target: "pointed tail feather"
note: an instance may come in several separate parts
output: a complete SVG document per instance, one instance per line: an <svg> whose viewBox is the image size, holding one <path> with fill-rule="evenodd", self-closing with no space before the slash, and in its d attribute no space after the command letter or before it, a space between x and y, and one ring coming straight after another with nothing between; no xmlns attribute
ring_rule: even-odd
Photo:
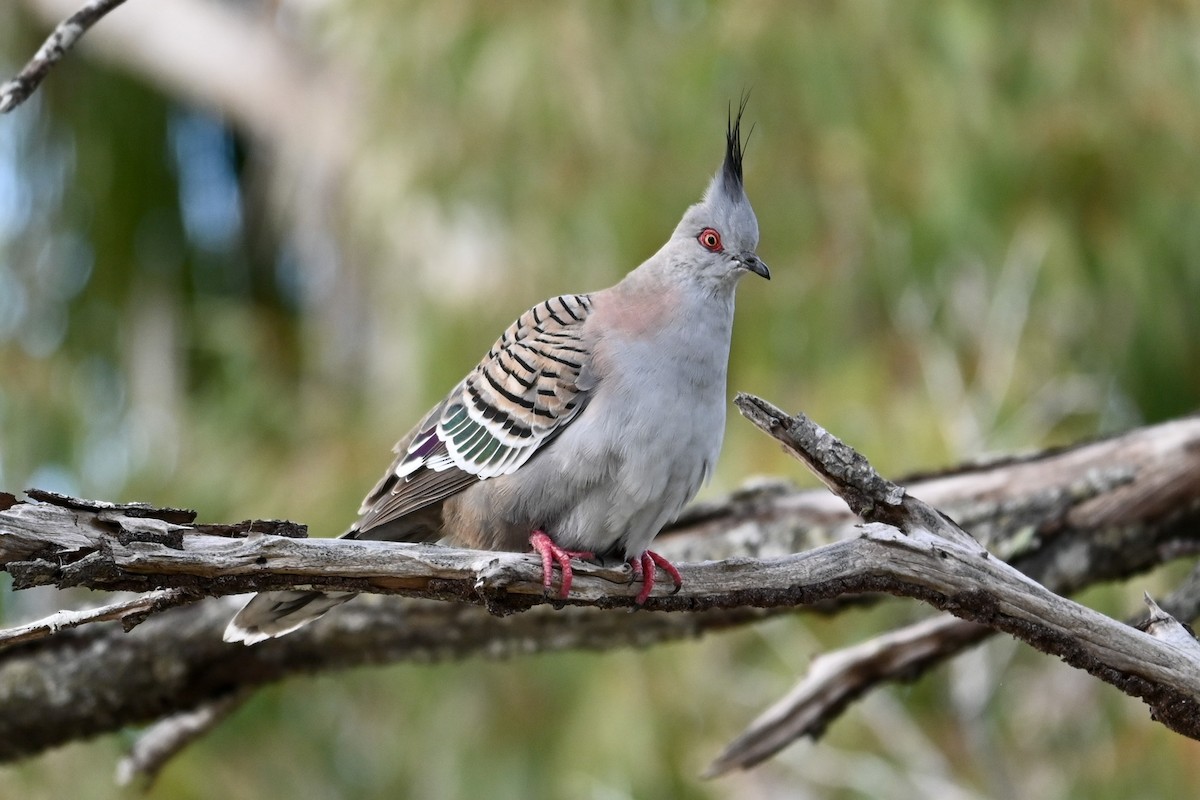
<svg viewBox="0 0 1200 800"><path fill-rule="evenodd" d="M258 593L246 604L229 623L223 635L225 642L240 642L249 645L289 633L325 614L329 610L352 599L357 594L349 592L326 593L317 591L288 590Z"/></svg>

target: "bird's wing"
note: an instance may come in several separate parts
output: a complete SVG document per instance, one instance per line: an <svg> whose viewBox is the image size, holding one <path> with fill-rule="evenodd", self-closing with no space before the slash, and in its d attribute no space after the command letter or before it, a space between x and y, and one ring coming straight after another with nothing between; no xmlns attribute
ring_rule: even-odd
<svg viewBox="0 0 1200 800"><path fill-rule="evenodd" d="M508 328L477 367L396 446L397 457L389 471L363 502L359 520L348 535L356 536L450 497L477 481L515 472L581 412L596 384L591 349L584 337L584 323L593 310L589 295L568 295L552 298L530 309Z"/></svg>

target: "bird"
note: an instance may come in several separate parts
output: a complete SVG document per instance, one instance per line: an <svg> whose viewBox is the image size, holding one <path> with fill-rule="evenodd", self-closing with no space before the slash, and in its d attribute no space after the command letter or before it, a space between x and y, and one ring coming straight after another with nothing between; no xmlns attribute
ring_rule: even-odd
<svg viewBox="0 0 1200 800"><path fill-rule="evenodd" d="M770 270L757 254L760 227L744 189L741 125L747 98L743 98L734 117L732 105L727 119L724 159L700 200L689 207L665 244L615 285L595 293L555 296L530 308L505 330L480 362L396 444L390 468L364 499L355 522L342 538L441 543L465 548L534 552L541 558L544 590L550 594L555 565L561 571L560 598L568 597L572 583L571 559L623 559L642 585L635 601L639 608L650 595L660 567L680 590L680 570L648 546L664 525L671 522L709 479L723 442L735 291L741 277L752 273L770 280ZM224 641L250 644L289 633L353 597L354 593L296 589L258 593L229 622Z"/></svg>

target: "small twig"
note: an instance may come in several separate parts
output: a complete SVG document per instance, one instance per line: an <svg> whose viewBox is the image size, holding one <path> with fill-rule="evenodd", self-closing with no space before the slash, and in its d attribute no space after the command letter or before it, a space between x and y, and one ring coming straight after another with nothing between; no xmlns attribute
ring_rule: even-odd
<svg viewBox="0 0 1200 800"><path fill-rule="evenodd" d="M1196 563L1189 573L1161 603L1162 609L1177 619L1186 620L1194 620L1200 617L1200 563ZM1144 631L1154 620L1153 608L1152 612L1146 620L1132 623Z"/></svg>
<svg viewBox="0 0 1200 800"><path fill-rule="evenodd" d="M866 521L888 524L905 532L924 530L951 541L982 551L977 541L936 509L913 497L901 487L879 475L864 456L842 442L802 413L789 415L765 400L745 393L738 393L734 403L747 419L781 443L785 449L803 463L835 494L842 498L854 513Z"/></svg>
<svg viewBox="0 0 1200 800"><path fill-rule="evenodd" d="M243 689L189 711L173 715L157 722L140 735L125 757L119 761L115 771L115 780L119 786L128 786L137 781L144 789L148 789L166 763L189 744L205 734L221 722L253 695L253 689Z"/></svg>
<svg viewBox="0 0 1200 800"><path fill-rule="evenodd" d="M81 9L59 24L45 41L34 56L14 78L0 86L0 114L9 112L28 99L41 83L54 65L73 47L85 32L110 11L122 4L126 0L90 0Z"/></svg>
<svg viewBox="0 0 1200 800"><path fill-rule="evenodd" d="M130 630L150 615L172 607L186 604L201 599L202 595L178 589L158 589L129 600L118 602L92 609L59 611L44 618L19 626L0 631L0 650L20 644L50 636L60 631L91 623L117 620L121 621L126 631Z"/></svg>
<svg viewBox="0 0 1200 800"><path fill-rule="evenodd" d="M1200 645L1191 626L1177 619L1162 609L1152 598L1149 593L1144 592L1144 601L1150 610L1150 616L1144 621L1138 625L1139 629L1158 639L1172 643L1180 648L1192 651L1200 661Z"/></svg>
<svg viewBox="0 0 1200 800"><path fill-rule="evenodd" d="M904 489L883 478L871 467L866 458L836 438L803 414L790 416L766 401L746 393L738 393L734 403L745 417L781 443L784 449L807 466L831 491L846 501L852 511L868 521L874 519L873 510L880 506L898 506L904 499Z"/></svg>

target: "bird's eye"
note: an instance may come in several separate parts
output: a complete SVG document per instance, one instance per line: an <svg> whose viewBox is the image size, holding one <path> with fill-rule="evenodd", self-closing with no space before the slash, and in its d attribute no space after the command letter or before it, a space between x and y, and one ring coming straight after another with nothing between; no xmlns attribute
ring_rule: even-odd
<svg viewBox="0 0 1200 800"><path fill-rule="evenodd" d="M722 250L722 244L720 235L714 228L704 228L698 236L699 243L706 249L712 252L718 252Z"/></svg>

